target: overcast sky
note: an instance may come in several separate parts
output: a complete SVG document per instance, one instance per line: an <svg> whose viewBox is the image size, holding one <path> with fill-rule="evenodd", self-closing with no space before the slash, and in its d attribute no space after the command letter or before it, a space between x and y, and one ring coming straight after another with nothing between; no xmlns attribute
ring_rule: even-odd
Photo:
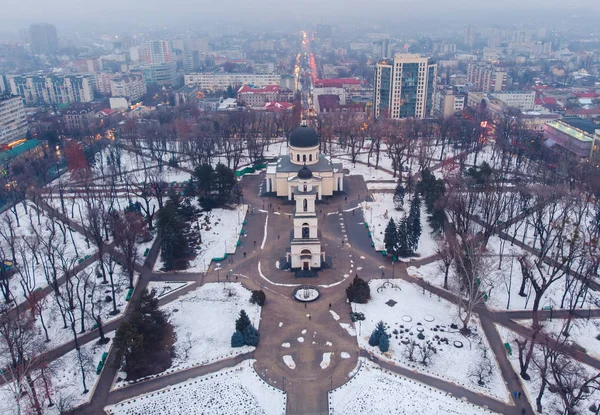
<svg viewBox="0 0 600 415"><path fill-rule="evenodd" d="M499 15L508 16L513 15L518 22L527 16L553 14L560 10L566 18L572 18L573 14L585 16L600 15L600 0L503 0L492 2L481 0L430 0L426 1L398 0L253 0L104 0L96 3L88 0L2 0L7 4L0 16L0 25L5 29L16 30L35 22L46 22L55 24L60 32L61 26L69 31L79 26L86 28L121 28L123 32L139 30L140 25L149 26L161 25L190 27L196 22L214 21L237 22L244 21L279 24L287 21L301 24L304 19L308 27L317 22L339 23L346 18L370 19L375 24L380 20L410 18L414 22L417 17L425 23L429 15L450 16L454 19L464 17L465 21L478 21L482 26Z"/></svg>

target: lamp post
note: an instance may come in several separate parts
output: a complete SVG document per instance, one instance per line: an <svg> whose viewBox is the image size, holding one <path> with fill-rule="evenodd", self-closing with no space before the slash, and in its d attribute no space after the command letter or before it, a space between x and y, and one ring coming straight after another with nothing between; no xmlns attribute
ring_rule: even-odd
<svg viewBox="0 0 600 415"><path fill-rule="evenodd" d="M330 383L330 392L332 392L332 376L329 377Z"/></svg>
<svg viewBox="0 0 600 415"><path fill-rule="evenodd" d="M392 260L392 266L393 264L392 271L392 279L394 279L395 273L395 260Z"/></svg>
<svg viewBox="0 0 600 415"><path fill-rule="evenodd" d="M220 268L217 268L217 281L219 284L220 280L219 275Z"/></svg>
<svg viewBox="0 0 600 415"><path fill-rule="evenodd" d="M286 378L283 376L282 375L282 380L283 390L285 393L285 382Z"/></svg>

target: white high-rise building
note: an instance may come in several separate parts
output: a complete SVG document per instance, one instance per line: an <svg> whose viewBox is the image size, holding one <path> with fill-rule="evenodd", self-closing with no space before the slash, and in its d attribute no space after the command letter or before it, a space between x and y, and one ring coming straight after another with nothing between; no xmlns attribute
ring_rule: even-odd
<svg viewBox="0 0 600 415"><path fill-rule="evenodd" d="M12 94L21 96L25 104L29 106L42 105L46 105L69 104L75 102L91 102L94 98L94 91L95 79L94 75L81 74L67 75L46 75L28 74L8 77L10 88Z"/></svg>
<svg viewBox="0 0 600 415"><path fill-rule="evenodd" d="M10 95L0 95L0 145L4 145L18 139L26 138L28 127L26 115L23 103L21 97Z"/></svg>
<svg viewBox="0 0 600 415"><path fill-rule="evenodd" d="M428 57L422 57L418 54L396 54L393 60L385 60L376 65L374 80L373 109L375 117L384 116L388 118L397 119L413 117L420 119L431 115L433 109L437 71L437 65L430 62Z"/></svg>
<svg viewBox="0 0 600 415"><path fill-rule="evenodd" d="M507 72L499 69L490 64L482 62L469 63L467 74L467 82L473 85L473 90L480 92L498 92L503 90L506 86Z"/></svg>
<svg viewBox="0 0 600 415"><path fill-rule="evenodd" d="M139 58L142 63L151 64L167 63L172 61L171 52L171 47L168 41L160 40L158 41L150 41L144 42L138 51L139 55Z"/></svg>

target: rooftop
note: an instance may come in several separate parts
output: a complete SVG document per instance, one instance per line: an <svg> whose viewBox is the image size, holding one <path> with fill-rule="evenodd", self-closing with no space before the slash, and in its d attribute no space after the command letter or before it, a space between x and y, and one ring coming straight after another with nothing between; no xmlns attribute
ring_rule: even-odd
<svg viewBox="0 0 600 415"><path fill-rule="evenodd" d="M36 139L31 139L33 140L28 140L21 144L9 150L0 153L0 163L3 164L24 153L36 147L42 143Z"/></svg>
<svg viewBox="0 0 600 415"><path fill-rule="evenodd" d="M556 121L552 121L547 123L546 125L553 128L578 140L582 142L591 142L595 139L588 133L566 123L562 121Z"/></svg>

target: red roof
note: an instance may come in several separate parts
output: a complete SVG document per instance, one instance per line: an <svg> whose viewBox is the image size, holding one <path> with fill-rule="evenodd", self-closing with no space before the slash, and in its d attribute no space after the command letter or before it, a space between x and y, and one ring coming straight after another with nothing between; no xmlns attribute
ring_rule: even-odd
<svg viewBox="0 0 600 415"><path fill-rule="evenodd" d="M600 96L600 95L594 92L582 92L578 93L573 94L578 98L596 98Z"/></svg>
<svg viewBox="0 0 600 415"><path fill-rule="evenodd" d="M275 93L279 92L280 88L279 85L268 85L263 88L255 88L249 85L245 84L238 90L238 94L243 93Z"/></svg>
<svg viewBox="0 0 600 415"><path fill-rule="evenodd" d="M556 99L552 97L543 97L542 100L543 104L546 105L556 105L557 103Z"/></svg>

